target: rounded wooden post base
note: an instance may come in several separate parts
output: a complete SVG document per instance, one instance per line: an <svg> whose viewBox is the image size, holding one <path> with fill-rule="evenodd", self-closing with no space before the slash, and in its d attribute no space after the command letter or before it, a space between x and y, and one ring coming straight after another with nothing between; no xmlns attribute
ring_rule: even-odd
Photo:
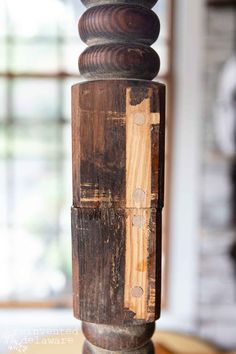
<svg viewBox="0 0 236 354"><path fill-rule="evenodd" d="M136 349L129 351L114 351L114 353L119 354L154 354L155 352L154 346L152 342L150 340L144 347ZM112 353L113 351L101 349L92 345L86 341L84 344L83 350L83 354L105 354Z"/></svg>
<svg viewBox="0 0 236 354"><path fill-rule="evenodd" d="M130 326L116 326L100 325L84 322L82 326L83 332L86 338L83 350L83 354L106 354L110 352L114 352L118 354L124 354L128 353L139 354L152 354L155 352L154 347L150 339L154 333L155 327L155 323L151 323L142 325Z"/></svg>

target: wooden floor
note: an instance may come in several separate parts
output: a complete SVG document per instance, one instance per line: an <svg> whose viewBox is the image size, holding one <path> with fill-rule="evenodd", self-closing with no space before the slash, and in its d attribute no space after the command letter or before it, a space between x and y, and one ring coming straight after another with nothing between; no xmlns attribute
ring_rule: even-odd
<svg viewBox="0 0 236 354"><path fill-rule="evenodd" d="M213 346L197 339L193 337L190 337L168 332L156 332L153 338L155 345L157 354L219 354L223 353L219 351ZM20 348L5 354L19 354L19 352L23 352L29 354L78 354L82 353L83 342L84 340L82 333L72 334L74 333L64 334L61 335L41 338L38 342L34 342L27 345L24 347ZM236 354L236 353L229 353L227 354Z"/></svg>
<svg viewBox="0 0 236 354"><path fill-rule="evenodd" d="M199 340L193 337L181 335L173 333L167 332L157 332L154 337L154 341L157 345L158 350L157 351L158 354L214 354L219 353L214 346Z"/></svg>

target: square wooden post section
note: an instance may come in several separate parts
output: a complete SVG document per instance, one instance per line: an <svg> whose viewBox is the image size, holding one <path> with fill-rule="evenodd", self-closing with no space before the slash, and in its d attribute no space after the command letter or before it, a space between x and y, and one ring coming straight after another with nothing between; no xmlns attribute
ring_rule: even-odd
<svg viewBox="0 0 236 354"><path fill-rule="evenodd" d="M73 182L72 230L73 254L73 292L75 317L82 320L84 333L87 339L84 348L84 353L153 353L153 347L150 339L154 330L154 324L160 315L161 271L161 216L163 204L164 176L165 99L165 88L162 84L150 81L159 71L159 58L150 46L159 35L159 18L148 8L154 3L149 1L139 1L110 4L106 1L96 2L83 0L89 8L80 20L79 28L81 37L89 46L80 57L80 70L83 75L94 80L81 83L72 87Z"/></svg>

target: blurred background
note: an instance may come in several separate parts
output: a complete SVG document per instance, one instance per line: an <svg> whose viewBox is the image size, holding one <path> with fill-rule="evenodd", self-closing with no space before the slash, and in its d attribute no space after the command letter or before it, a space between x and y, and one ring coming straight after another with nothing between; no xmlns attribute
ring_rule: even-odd
<svg viewBox="0 0 236 354"><path fill-rule="evenodd" d="M157 79L166 84L168 91L167 114L166 191L163 256L163 312L157 328L195 334L228 349L236 349L236 115L236 2L232 0L159 0L154 9L161 21L161 34L154 46L161 59L161 70ZM70 208L72 199L71 180L70 91L71 85L81 80L77 67L78 56L86 46L80 41L77 31L78 18L85 10L79 0L0 0L0 353L7 353L16 342L14 338L20 338L28 332L76 328L81 324L73 319L71 307L71 263Z"/></svg>

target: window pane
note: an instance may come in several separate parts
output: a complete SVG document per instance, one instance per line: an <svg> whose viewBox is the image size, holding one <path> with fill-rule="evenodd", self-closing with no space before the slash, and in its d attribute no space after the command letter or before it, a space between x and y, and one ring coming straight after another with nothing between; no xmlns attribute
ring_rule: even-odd
<svg viewBox="0 0 236 354"><path fill-rule="evenodd" d="M12 45L12 57L10 61L10 65L11 71L18 73L21 72L26 72L47 73L58 72L59 69L58 64L58 59L57 46L55 41L41 42L29 43L23 44L25 43L19 41ZM29 58L33 58L30 61Z"/></svg>
<svg viewBox="0 0 236 354"><path fill-rule="evenodd" d="M156 5L155 4L154 10L157 14L160 20L161 26L160 35L157 41L155 42L153 47L158 54L160 58L161 64L159 75L160 76L166 75L168 73L169 69L169 53L170 47L169 49L170 29L170 21L169 14L170 4L170 0L159 0Z"/></svg>
<svg viewBox="0 0 236 354"><path fill-rule="evenodd" d="M79 81L78 60L79 55L86 46L79 38L77 26L78 15L86 10L80 2L74 0L77 11L72 12L72 0L0 0L0 72L14 74L6 79L0 78L0 253L0 285L0 300L45 300L69 294L71 284L71 262L70 217L72 173L71 164L71 86ZM159 0L155 8L162 21L161 35L159 40L155 45L162 61L161 74L166 73L168 44L165 37L168 36L165 14L170 0ZM72 76L67 79L51 77L59 71L68 72ZM9 35L6 46L1 36L7 30ZM21 73L36 74L31 77L13 76ZM2 7L7 7L7 17ZM6 18L9 23L6 29Z"/></svg>
<svg viewBox="0 0 236 354"><path fill-rule="evenodd" d="M0 71L1 73L5 71L6 71L6 46L4 40L1 40L0 38Z"/></svg>
<svg viewBox="0 0 236 354"><path fill-rule="evenodd" d="M160 38L155 44L153 47L158 54L160 58L161 65L160 67L160 71L158 75L162 75L162 76L167 74L169 66L169 56L168 58L169 49L166 42Z"/></svg>
<svg viewBox="0 0 236 354"><path fill-rule="evenodd" d="M58 133L61 129L55 124L46 124L46 122L43 124L38 123L36 124L26 124L22 125L16 124L12 127L12 137L11 142L9 142L10 147L12 156L16 159L32 159L37 160L42 158L55 159L57 155L60 144L58 137Z"/></svg>
<svg viewBox="0 0 236 354"><path fill-rule="evenodd" d="M7 0L7 5L9 17L10 31L13 36L18 37L34 37L38 35L43 36L57 36L57 17L60 10L60 1L44 0L37 1L27 0ZM26 21L26 13L28 16Z"/></svg>
<svg viewBox="0 0 236 354"><path fill-rule="evenodd" d="M1 284L5 284L0 289L0 300L29 301L47 299L52 299L56 297L64 291L66 283L65 275L61 269L62 259L60 258L63 254L64 250L62 250L59 243L55 240L48 242L34 234L32 232L28 233L26 229L18 226L7 230L0 227L1 236L2 236L0 252L1 261L0 276Z"/></svg>
<svg viewBox="0 0 236 354"><path fill-rule="evenodd" d="M13 83L13 118L20 119L29 119L34 120L41 119L54 119L58 118L59 114L58 109L58 81L50 79L16 79Z"/></svg>
<svg viewBox="0 0 236 354"><path fill-rule="evenodd" d="M0 160L6 158L6 139L7 129L5 125L0 124Z"/></svg>
<svg viewBox="0 0 236 354"><path fill-rule="evenodd" d="M76 32L76 27L74 27L75 18L72 13L71 8L65 1L57 0L42 0L38 1L26 0L5 0L7 5L10 25L10 31L13 36L22 38L43 37L55 37L62 33L68 36Z"/></svg>
<svg viewBox="0 0 236 354"><path fill-rule="evenodd" d="M6 225L7 219L6 220L7 212L6 204L7 200L7 195L6 176L6 164L5 160L1 159L0 160L0 227L4 225ZM1 139L1 135L0 137Z"/></svg>
<svg viewBox="0 0 236 354"><path fill-rule="evenodd" d="M63 51L64 55L63 66L62 70L68 72L72 74L79 74L78 64L78 60L79 56L86 47L86 45L79 40L79 37L77 40L71 41L66 41L64 45L63 46Z"/></svg>
<svg viewBox="0 0 236 354"><path fill-rule="evenodd" d="M41 234L50 238L55 236L57 228L57 207L60 196L60 191L58 188L58 173L56 160L52 161L48 160L42 161L34 161L16 160L14 163L14 174L15 196L13 206L13 211L15 223L19 225L24 224L27 230Z"/></svg>
<svg viewBox="0 0 236 354"><path fill-rule="evenodd" d="M0 271L0 281L4 286L0 293L0 298L5 298L17 300L29 300L55 297L63 293L68 293L70 289L70 283L65 276L70 277L70 239L69 235L70 221L70 199L64 197L71 180L70 170L63 179L63 168L69 169L69 164L56 160L34 161L17 160L13 162L13 198L11 202L11 227L5 227L0 223L1 240L0 255L3 248L5 253L0 259L1 264Z"/></svg>
<svg viewBox="0 0 236 354"><path fill-rule="evenodd" d="M1 0L0 3L0 25L1 23L0 28L0 38L5 36L7 32L6 23L6 10L5 1L3 1Z"/></svg>
<svg viewBox="0 0 236 354"><path fill-rule="evenodd" d="M2 78L0 78L0 122L4 120L6 117L7 111L6 113L7 105L7 95L6 97L7 84L6 79Z"/></svg>
<svg viewBox="0 0 236 354"><path fill-rule="evenodd" d="M65 39L77 39L79 38L78 29L78 20L80 16L79 12L75 13L72 6L71 5L71 0L68 1L64 0L64 7L59 26L60 35ZM83 7L83 12L81 12L81 15L85 10L84 5Z"/></svg>
<svg viewBox="0 0 236 354"><path fill-rule="evenodd" d="M10 231L11 237L11 247L9 257L12 257L13 261L11 268L13 275L12 283L10 284L8 297L10 294L16 299L30 299L54 296L52 295L63 290L65 283L65 277L63 273L62 261L60 259L61 252L59 243L60 227L59 221L61 201L64 200L63 195L64 189L56 161L36 161L38 162L18 160L14 162L14 196L11 207L13 223ZM3 238L8 235L3 233ZM20 276L21 281L17 281ZM34 280L38 277L38 281Z"/></svg>
<svg viewBox="0 0 236 354"><path fill-rule="evenodd" d="M71 86L79 82L79 78L77 77L78 78L74 77L76 78L72 78L64 80L63 87L64 102L63 107L63 118L67 120L70 120L71 118Z"/></svg>

